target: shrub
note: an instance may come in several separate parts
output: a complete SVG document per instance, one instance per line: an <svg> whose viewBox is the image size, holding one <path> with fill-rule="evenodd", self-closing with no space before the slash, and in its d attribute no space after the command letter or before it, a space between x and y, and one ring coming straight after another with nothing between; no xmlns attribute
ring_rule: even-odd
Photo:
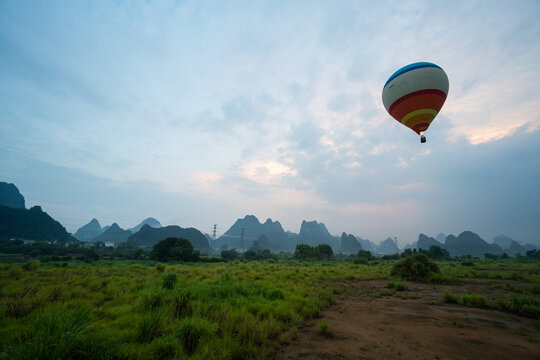
<svg viewBox="0 0 540 360"><path fill-rule="evenodd" d="M509 301L509 310L520 314L529 317L536 318L540 319L540 300L533 296L527 295L521 295L511 294Z"/></svg>
<svg viewBox="0 0 540 360"><path fill-rule="evenodd" d="M428 281L433 274L440 273L440 271L436 263L428 259L427 255L421 254L416 254L416 255L405 258L394 264L392 268L391 275L403 278L404 279L416 281Z"/></svg>
<svg viewBox="0 0 540 360"><path fill-rule="evenodd" d="M474 266L475 264L471 261L462 261L461 264L461 266Z"/></svg>
<svg viewBox="0 0 540 360"><path fill-rule="evenodd" d="M174 288L177 282L177 275L174 273L168 273L163 275L163 281L162 285L164 289L168 289L169 290Z"/></svg>
<svg viewBox="0 0 540 360"><path fill-rule="evenodd" d="M408 286L404 283L398 282L389 281L387 287L393 289L394 289L397 291L406 291L408 290Z"/></svg>
<svg viewBox="0 0 540 360"><path fill-rule="evenodd" d="M483 308L488 307L487 301L486 300L484 296L464 293L461 297L461 303L466 306L472 307Z"/></svg>
<svg viewBox="0 0 540 360"><path fill-rule="evenodd" d="M397 283L395 286L395 290L400 291L406 291L408 290L408 286L406 284L402 283Z"/></svg>
<svg viewBox="0 0 540 360"><path fill-rule="evenodd" d="M443 298L445 302L452 303L458 303L459 301L456 295L454 295L451 291L447 290L445 292L444 290Z"/></svg>
<svg viewBox="0 0 540 360"><path fill-rule="evenodd" d="M197 349L199 345L204 339L210 335L215 332L216 328L214 324L204 319L198 318L187 318L181 322L179 329L179 336L182 343L184 349L188 355L192 355Z"/></svg>
<svg viewBox="0 0 540 360"><path fill-rule="evenodd" d="M323 320L319 325L320 333L325 336L328 336L329 334L328 326L328 322L327 320Z"/></svg>

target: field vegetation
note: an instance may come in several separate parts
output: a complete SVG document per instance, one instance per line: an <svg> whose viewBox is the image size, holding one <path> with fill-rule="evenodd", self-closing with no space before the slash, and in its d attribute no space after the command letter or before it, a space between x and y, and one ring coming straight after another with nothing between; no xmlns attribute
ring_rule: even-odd
<svg viewBox="0 0 540 360"><path fill-rule="evenodd" d="M151 260L102 260L91 262L48 261L31 260L22 264L0 264L0 359L170 359L175 358L214 359L273 358L278 349L298 337L298 329L313 323L323 309L332 305L348 286L361 280L378 279L388 281L387 290L372 293L374 297L394 296L415 299L414 281L429 282L437 286L463 283L473 279L488 283L502 295L495 298L489 294L454 293L448 289L439 302L513 313L522 316L540 319L540 262L533 258L473 260L447 259L430 260L426 254L414 254L395 260L376 259L371 254L363 253L358 257L340 257L327 254L327 248L303 248L297 257L284 260L273 258L255 261L237 259L226 262L158 262ZM183 244L174 242L171 253L164 250L162 260L197 254ZM321 334L328 336L332 328L326 320L317 320Z"/></svg>

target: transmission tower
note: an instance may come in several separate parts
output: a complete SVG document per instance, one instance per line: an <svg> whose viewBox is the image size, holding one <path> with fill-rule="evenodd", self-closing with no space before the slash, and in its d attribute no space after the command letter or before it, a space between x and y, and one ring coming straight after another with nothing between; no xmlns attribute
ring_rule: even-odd
<svg viewBox="0 0 540 360"><path fill-rule="evenodd" d="M216 251L216 230L217 224L214 224L213 227L213 236L212 234L213 242L213 247Z"/></svg>
<svg viewBox="0 0 540 360"><path fill-rule="evenodd" d="M241 228L240 244L239 245L241 246L239 246L242 251L244 248L244 228Z"/></svg>

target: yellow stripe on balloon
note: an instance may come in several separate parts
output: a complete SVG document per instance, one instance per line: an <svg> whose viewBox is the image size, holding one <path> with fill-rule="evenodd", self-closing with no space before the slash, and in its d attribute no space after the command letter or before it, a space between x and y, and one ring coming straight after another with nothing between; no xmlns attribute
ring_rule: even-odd
<svg viewBox="0 0 540 360"><path fill-rule="evenodd" d="M407 121L411 118L418 115L432 115L434 118L437 114L437 111L433 109L420 109L411 112L404 116L401 121L402 124L406 124Z"/></svg>

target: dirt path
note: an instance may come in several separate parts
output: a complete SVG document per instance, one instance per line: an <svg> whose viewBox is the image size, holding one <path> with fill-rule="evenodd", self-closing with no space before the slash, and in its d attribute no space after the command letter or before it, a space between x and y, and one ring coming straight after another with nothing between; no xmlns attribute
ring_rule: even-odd
<svg viewBox="0 0 540 360"><path fill-rule="evenodd" d="M432 285L409 283L409 292L396 292L388 297L387 281L377 280L345 284L346 290L342 295L338 295L337 303L322 313L320 318L315 320L312 325L299 331L299 338L283 349L278 357L282 359L540 359L540 325L538 321L494 310L479 309L444 303L442 299L444 290L450 289L456 294L460 294L466 290L483 294L488 297L495 287L473 282L458 286ZM324 320L328 321L329 336L321 335L319 325Z"/></svg>

